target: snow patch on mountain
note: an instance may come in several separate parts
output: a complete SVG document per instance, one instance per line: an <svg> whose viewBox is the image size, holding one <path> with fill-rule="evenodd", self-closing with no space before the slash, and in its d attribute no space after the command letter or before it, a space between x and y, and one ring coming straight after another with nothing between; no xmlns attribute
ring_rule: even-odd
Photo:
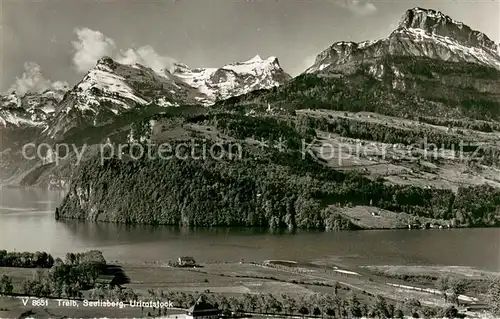
<svg viewBox="0 0 500 319"><path fill-rule="evenodd" d="M24 113L19 114L15 112L10 112L6 110L0 110L0 126L6 127L7 126L13 126L17 127L24 126L38 126L42 127L46 124L42 121L37 121L32 119L29 114L22 114Z"/></svg>
<svg viewBox="0 0 500 319"><path fill-rule="evenodd" d="M211 104L218 100L240 95L256 90L263 89L268 89L282 84L291 77L283 71L276 57L270 57L264 60L258 55L247 61L232 63L219 68L200 68L190 69L187 65L178 63L174 65L173 74L185 83L195 88L202 94L206 96L205 103Z"/></svg>
<svg viewBox="0 0 500 319"><path fill-rule="evenodd" d="M38 126L43 125L46 120L52 116L58 103L61 101L66 91L50 90L37 93L26 93L22 94L14 92L2 95L0 95L0 126Z"/></svg>
<svg viewBox="0 0 500 319"><path fill-rule="evenodd" d="M119 95L121 98L130 100L140 104L146 104L147 101L137 96L131 86L127 85L125 78L120 75L114 74L108 71L104 71L99 69L95 69L90 71L84 79L77 86L78 96L86 100L86 102L76 106L81 110L92 109L92 106L98 106L102 100L109 100L122 105L126 108L129 108L128 104L123 101L104 96L99 97L91 93L90 91L99 92L110 96Z"/></svg>
<svg viewBox="0 0 500 319"><path fill-rule="evenodd" d="M395 31L396 32L410 37L414 42L422 42L431 41L448 48L461 59L468 62L474 62L491 66L500 69L500 56L484 49L471 46L466 46L456 41L452 38L448 36L443 36L436 34L430 34L422 29L409 28ZM424 54L429 56L433 53L428 51Z"/></svg>

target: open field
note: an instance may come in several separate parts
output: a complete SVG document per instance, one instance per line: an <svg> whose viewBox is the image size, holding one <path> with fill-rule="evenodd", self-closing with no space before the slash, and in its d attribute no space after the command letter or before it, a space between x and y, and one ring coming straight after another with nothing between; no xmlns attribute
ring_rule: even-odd
<svg viewBox="0 0 500 319"><path fill-rule="evenodd" d="M356 206L352 207L344 207L342 210L342 214L346 217L350 219L352 223L364 229L385 229L408 228L408 224L411 224L415 217L405 213L397 213L370 206ZM422 217L417 217L422 224L428 223L437 227L439 226L446 227L450 223L445 220L440 220Z"/></svg>
<svg viewBox="0 0 500 319"><path fill-rule="evenodd" d="M450 128L443 126L435 125L410 119L401 118L369 112L356 112L358 113L330 110L321 110L303 109L301 110L297 110L297 114L303 114L316 117L345 118L355 119L359 121L393 126L402 129L412 129L416 130L424 128L436 130L445 133L455 134L459 131L463 132L463 135L478 142L483 142L495 145L500 145L498 141L500 138L500 132L490 132L490 133L473 130L462 128ZM478 123L482 121L474 121Z"/></svg>
<svg viewBox="0 0 500 319"><path fill-rule="evenodd" d="M383 266L370 266L351 268L338 266L332 263L298 263L291 261L268 261L268 263L222 263L206 264L196 268L174 268L159 264L142 265L132 264L120 265L125 274L131 281L123 286L131 288L141 296L148 297L148 290L171 292L182 292L195 295L206 293L215 293L229 296L241 296L245 294L265 294L297 296L305 296L318 293L334 294L336 290L340 296L345 296L353 290L361 301L370 299L377 295L396 301L402 302L406 299L415 299L428 306L446 307L441 294L431 287L432 280L442 274L450 274L470 281L486 279L500 274L463 267ZM123 310L101 308L97 309L67 309L59 307L54 300L48 312L42 309L35 309L37 317L64 316L85 316L86 311L94 317L113 317L113 311L119 311L120 316L141 316L137 309L127 309ZM0 302L0 308L8 309L8 314L0 312L0 317L16 317L28 310L19 299L2 298ZM14 278L16 292L21 292L20 283L27 278L32 278L34 270L18 268L0 268L0 274L7 274ZM460 298L463 303L484 303L484 295L472 289ZM411 277L416 280L404 280ZM339 289L334 288L339 283Z"/></svg>
<svg viewBox="0 0 500 319"><path fill-rule="evenodd" d="M36 278L38 271L45 272L49 270L45 269L22 268L0 267L0 277L5 275L12 279L12 283L14 287L14 293L23 293L23 282L28 279L31 280Z"/></svg>
<svg viewBox="0 0 500 319"><path fill-rule="evenodd" d="M387 275L418 275L439 276L444 274L448 274L464 278L465 279L484 279L499 276L500 274L495 272L479 270L471 267L459 266L407 266L388 265L384 266L366 266L365 268L372 270L381 272Z"/></svg>
<svg viewBox="0 0 500 319"><path fill-rule="evenodd" d="M318 132L318 139L313 149L317 152L318 156L326 161L326 165L339 170L358 170L372 178L381 177L392 183L406 185L414 185L425 188L430 187L456 190L461 186L468 186L488 184L494 187L500 187L499 169L479 165L473 170L466 165L466 159L453 159L453 155L446 151L439 151L435 160L432 152L426 155L423 150L416 149L410 154L406 146L401 146L378 142L362 141L341 137L335 134L323 132Z"/></svg>
<svg viewBox="0 0 500 319"><path fill-rule="evenodd" d="M428 283L423 282L421 286L414 282L410 285L402 279L385 276L379 272L373 272L371 267L350 269L314 264L299 264L292 267L284 266L285 262L277 266L268 266L250 263L222 263L218 264L208 264L201 268L193 269L140 266L124 266L123 270L132 280L128 286L139 292L145 292L150 288L161 289L165 291L202 292L207 291L230 295L247 293L254 294L264 293L298 295L318 293L334 293L336 282L342 287L340 294L344 294L352 290L361 296L365 295L381 295L392 300L418 299L424 304L435 306L445 306L444 301L440 294L412 289L404 289L405 286L428 288ZM418 267L415 267L415 274L427 275L429 268L423 268L418 273ZM471 274L475 275L479 271L471 269Z"/></svg>
<svg viewBox="0 0 500 319"><path fill-rule="evenodd" d="M305 288L285 281L299 280L305 278L297 276L295 280L286 274L278 274L275 270L269 269L265 269L248 264L211 264L199 269L141 266L124 266L123 269L131 281L126 286L141 294L147 295L147 290L152 288L167 291L179 291L195 293L202 293L206 291L231 295L249 293L255 294L264 293L305 294L313 292Z"/></svg>
<svg viewBox="0 0 500 319"><path fill-rule="evenodd" d="M433 151L415 147L410 151L407 145L399 144L391 144L373 141L348 138L336 134L318 130L317 134L318 138L313 148L319 156L325 160L327 165L340 170L360 170L370 177L374 178L381 177L392 183L406 185L413 185L425 188L432 187L456 190L461 186L469 186L486 184L496 187L500 187L500 169L483 165L479 161L471 167L467 164L471 158L478 159L478 155L471 153L460 154L460 149L452 150L441 149ZM341 119L350 119L358 122L373 123L409 131L417 132L428 130L449 136L453 136L460 140L473 141L483 147L499 148L500 132L493 132L489 133L465 129L452 128L418 122L414 120L397 118L366 112L354 113L326 110L307 110L296 111L299 114L314 118Z"/></svg>

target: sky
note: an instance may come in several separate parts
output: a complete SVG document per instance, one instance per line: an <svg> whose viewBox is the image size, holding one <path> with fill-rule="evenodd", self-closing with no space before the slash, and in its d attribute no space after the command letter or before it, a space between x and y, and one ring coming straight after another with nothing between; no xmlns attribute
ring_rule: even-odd
<svg viewBox="0 0 500 319"><path fill-rule="evenodd" d="M98 1L76 0L0 0L0 92L15 89L22 92L34 91L51 87L74 86L102 55L110 56L124 63L142 63L154 69L169 68L175 60L193 67L219 67L228 63L247 60L258 54L263 58L277 56L284 70L293 75L299 74L312 64L316 55L336 41L359 41L383 38L394 29L406 10L417 6L439 10L455 19L483 32L496 42L500 42L500 0L281 0L106 0Z"/></svg>

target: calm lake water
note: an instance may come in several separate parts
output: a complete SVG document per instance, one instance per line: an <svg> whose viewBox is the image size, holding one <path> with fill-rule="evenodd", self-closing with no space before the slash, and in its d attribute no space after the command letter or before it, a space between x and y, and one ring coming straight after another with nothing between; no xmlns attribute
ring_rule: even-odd
<svg viewBox="0 0 500 319"><path fill-rule="evenodd" d="M500 229L407 230L378 231L334 232L298 231L293 233L286 231L272 232L260 229L180 229L173 227L132 226L72 221L55 221L53 213L63 197L63 193L37 189L5 188L0 189L0 249L15 251L46 251L61 257L67 252L83 251L90 248L102 250L108 260L126 262L145 262L174 260L181 256L190 255L200 262L233 261L259 261L267 259L281 259L307 261L327 260L340 264L371 265L395 264L420 265L446 265L469 266L492 271L500 271Z"/></svg>

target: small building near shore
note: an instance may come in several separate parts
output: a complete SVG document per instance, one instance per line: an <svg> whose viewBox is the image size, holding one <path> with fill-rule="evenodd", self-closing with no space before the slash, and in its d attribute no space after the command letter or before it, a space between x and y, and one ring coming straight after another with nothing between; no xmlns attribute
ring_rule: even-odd
<svg viewBox="0 0 500 319"><path fill-rule="evenodd" d="M186 319L218 319L220 312L218 308L211 304L207 302L204 296L200 296L194 305L191 306L186 312Z"/></svg>
<svg viewBox="0 0 500 319"><path fill-rule="evenodd" d="M192 267L196 266L196 263L193 257L186 256L184 257L179 257L178 260L178 264L179 266L188 267Z"/></svg>

